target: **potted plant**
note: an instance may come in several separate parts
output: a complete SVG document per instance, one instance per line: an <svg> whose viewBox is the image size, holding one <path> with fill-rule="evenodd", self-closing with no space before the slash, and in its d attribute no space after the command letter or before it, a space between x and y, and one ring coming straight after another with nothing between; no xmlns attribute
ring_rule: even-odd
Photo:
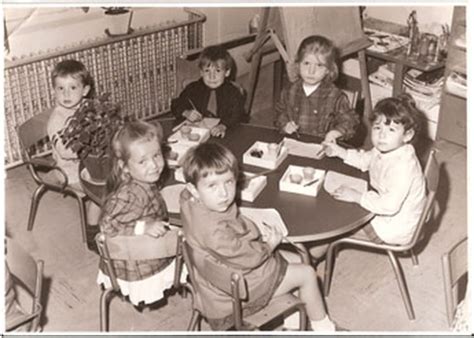
<svg viewBox="0 0 474 338"><path fill-rule="evenodd" d="M122 114L119 104L109 102L109 94L105 94L96 99L85 99L84 101L72 116L66 121L66 126L61 133L60 137L66 148L69 148L75 152L89 172L91 178L96 181L104 181L111 169L109 153L109 147L111 139L120 126L122 126L127 119Z"/></svg>
<svg viewBox="0 0 474 338"><path fill-rule="evenodd" d="M112 36L119 36L128 34L132 32L131 24L133 13L128 7L102 7L105 11L108 27L105 31L107 35Z"/></svg>

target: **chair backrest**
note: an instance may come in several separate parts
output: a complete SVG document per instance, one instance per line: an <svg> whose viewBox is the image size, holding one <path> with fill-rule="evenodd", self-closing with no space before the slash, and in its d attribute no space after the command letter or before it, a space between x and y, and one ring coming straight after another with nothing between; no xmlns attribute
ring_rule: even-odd
<svg viewBox="0 0 474 338"><path fill-rule="evenodd" d="M6 261L10 271L15 278L20 282L22 287L28 292L32 299L31 306L31 310L24 318L20 318L14 323L10 323L10 327L13 328L29 321L31 321L30 331L38 331L42 307L40 303L42 288L43 263L41 260L35 261L30 255L11 239L7 239L6 244Z"/></svg>
<svg viewBox="0 0 474 338"><path fill-rule="evenodd" d="M456 306L459 300L459 282L463 276L467 275L468 267L467 261L468 257L467 251L468 247L467 237L458 242L450 251L442 255L442 266L444 285L446 308L448 323L451 326L453 322Z"/></svg>
<svg viewBox="0 0 474 338"><path fill-rule="evenodd" d="M431 149L429 155L428 160L425 166L424 171L424 175L426 184L427 194L426 200L419 220L414 234L411 241L407 245L401 246L407 249L412 248L417 242L422 230L425 223L429 221L431 215L431 211L435 200L435 197L439 182L439 177L440 167L435 155L436 151L435 149Z"/></svg>
<svg viewBox="0 0 474 338"><path fill-rule="evenodd" d="M180 252L179 244L180 240L180 232L173 230L167 232L164 236L156 238L147 235L131 236L119 236L111 237L99 232L95 238L100 256L103 260L114 290L119 291L120 288L117 282L116 274L113 266L112 261L117 260L125 260L129 261L140 260L147 260L174 257ZM179 276L174 276L178 278Z"/></svg>
<svg viewBox="0 0 474 338"><path fill-rule="evenodd" d="M352 109L356 109L357 102L359 97L359 92L357 91L353 91L345 89L343 89L341 90L345 93L349 100L350 106Z"/></svg>
<svg viewBox="0 0 474 338"><path fill-rule="evenodd" d="M17 127L17 131L20 143L28 159L30 155L30 151L33 146L37 146L46 145L48 141L47 126L48 121L52 111L51 109L47 109L47 110L32 117Z"/></svg>
<svg viewBox="0 0 474 338"><path fill-rule="evenodd" d="M185 263L189 273L193 287L199 292L199 286L196 280L196 272L203 278L206 278L209 282L222 291L232 296L236 296L238 300L247 298L247 291L242 272L233 269L219 262L208 254L200 250L195 249L188 244L184 238L182 241L182 251Z"/></svg>
<svg viewBox="0 0 474 338"><path fill-rule="evenodd" d="M181 57L177 57L176 60L176 96L178 96L187 85L193 81L197 80L200 76L200 71L198 67L198 59L191 61L187 60Z"/></svg>

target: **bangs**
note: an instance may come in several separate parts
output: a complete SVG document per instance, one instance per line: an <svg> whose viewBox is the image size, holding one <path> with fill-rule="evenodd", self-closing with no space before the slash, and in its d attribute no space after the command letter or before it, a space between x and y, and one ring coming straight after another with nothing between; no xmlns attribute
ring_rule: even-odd
<svg viewBox="0 0 474 338"><path fill-rule="evenodd" d="M202 60L201 69L205 69L213 67L217 68L226 69L227 69L227 65L225 61L221 59L217 60L205 59Z"/></svg>

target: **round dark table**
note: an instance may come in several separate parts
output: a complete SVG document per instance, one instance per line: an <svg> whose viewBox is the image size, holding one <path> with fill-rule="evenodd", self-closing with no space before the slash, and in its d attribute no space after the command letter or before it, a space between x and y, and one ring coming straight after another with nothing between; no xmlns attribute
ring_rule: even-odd
<svg viewBox="0 0 474 338"><path fill-rule="evenodd" d="M242 206L247 206L259 208L272 208L277 209L288 228L290 241L299 243L323 240L338 236L343 235L356 229L369 221L374 215L357 204L338 201L321 188L316 198L314 197L281 191L278 187L278 182L290 164L301 166L311 166L319 169L330 170L360 178L367 179L367 174L345 164L342 160L328 157L319 160L289 155L276 171L267 175L267 184L263 190L252 203L242 202ZM219 142L231 149L238 159L242 163L242 154L256 141L280 143L284 136L274 129L247 124L243 124L233 129L228 131L224 139L211 138L210 142ZM94 185L81 179L81 183L86 194L95 202L101 205L105 196L105 185ZM166 135L170 135L175 124L173 119L160 120ZM250 172L257 173L266 169L249 165L242 164L242 169ZM307 135L301 135L301 141L308 142L321 142L317 137ZM173 175L168 175L165 185L179 183L174 180ZM179 222L179 215L170 215L175 221Z"/></svg>

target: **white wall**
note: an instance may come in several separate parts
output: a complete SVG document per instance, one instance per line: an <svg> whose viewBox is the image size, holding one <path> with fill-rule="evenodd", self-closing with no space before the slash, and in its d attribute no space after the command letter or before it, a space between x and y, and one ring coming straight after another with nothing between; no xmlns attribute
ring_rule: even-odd
<svg viewBox="0 0 474 338"><path fill-rule="evenodd" d="M99 7L91 7L86 14L80 7L34 7L28 8L23 7L19 8L4 8L4 15L6 19L7 31L9 37L10 53L6 54L7 58L26 56L32 53L43 53L49 50L61 49L67 46L79 44L93 39L106 37L107 20L103 9ZM164 7L156 8L139 7L134 9L131 26L134 30L143 27L163 24L167 22L187 20L188 14L181 8L168 8Z"/></svg>
<svg viewBox="0 0 474 338"><path fill-rule="evenodd" d="M99 7L91 7L87 13L83 12L80 7L59 7L13 8L5 7L4 11L9 35L10 53L6 54L6 58L44 52L69 45L78 44L85 41L105 36L104 30L107 27L103 10ZM217 43L242 36L248 33L248 24L252 17L262 9L258 7L197 7L192 10L197 10L205 14L207 18L204 27L204 41L206 45ZM417 15L420 25L429 25L433 23L451 23L452 6L367 6L367 15L384 20L405 24L407 18L411 10L417 10ZM134 7L134 14L131 26L136 29L142 27L166 23L168 21L180 21L185 20L187 16L182 7ZM232 51L240 73L248 71L248 64L244 59L242 55L251 48L250 44Z"/></svg>

